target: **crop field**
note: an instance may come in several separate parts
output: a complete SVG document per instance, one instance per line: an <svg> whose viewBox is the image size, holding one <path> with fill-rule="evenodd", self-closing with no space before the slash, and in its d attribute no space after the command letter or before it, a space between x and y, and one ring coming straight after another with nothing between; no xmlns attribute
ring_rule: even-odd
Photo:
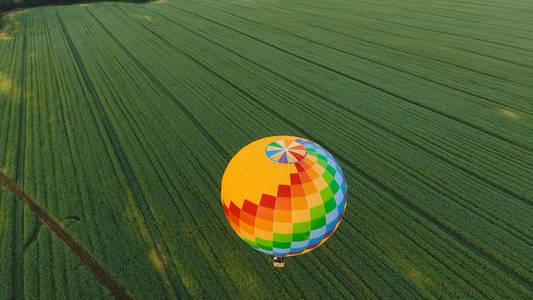
<svg viewBox="0 0 533 300"><path fill-rule="evenodd" d="M215 298L305 298L318 299L359 298L454 298L533 299L533 9L533 2L524 0L381 0L192 0L164 0L143 4L105 2L67 6L48 6L4 13L0 33L0 170L15 182L91 256L134 299ZM287 259L286 269L273 269L271 258L252 249L238 238L226 220L220 200L221 177L228 162L237 151L255 139L274 135L293 135L313 140L328 149L344 169L349 193L345 217L337 232L322 246L309 254ZM113 297L77 259L69 249L6 189L0 189L0 299L101 299Z"/></svg>

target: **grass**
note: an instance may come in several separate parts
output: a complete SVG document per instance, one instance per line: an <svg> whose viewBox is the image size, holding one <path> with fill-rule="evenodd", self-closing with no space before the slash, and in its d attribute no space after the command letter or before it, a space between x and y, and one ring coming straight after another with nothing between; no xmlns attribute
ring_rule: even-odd
<svg viewBox="0 0 533 300"><path fill-rule="evenodd" d="M134 299L180 297L295 298L533 298L533 154L533 79L530 16L533 6L526 1L349 1L201 0L193 1L172 0L147 4L103 3L63 7L43 7L5 18L0 43L0 167L80 244ZM270 258L252 250L231 231L219 202L220 179L231 156L255 138L281 134L302 136L322 144L341 162L349 186L349 203L343 224L328 242L310 254L289 259L285 270L273 270ZM0 294L7 299L23 295L29 298L104 298L110 296L46 229L6 191L0 191L0 266Z"/></svg>

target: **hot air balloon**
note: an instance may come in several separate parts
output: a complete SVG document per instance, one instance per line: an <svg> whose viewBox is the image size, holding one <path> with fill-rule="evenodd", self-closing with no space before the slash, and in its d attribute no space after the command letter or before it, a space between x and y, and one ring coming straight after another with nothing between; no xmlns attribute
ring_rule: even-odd
<svg viewBox="0 0 533 300"><path fill-rule="evenodd" d="M340 166L328 151L314 142L301 138L290 136L274 136L257 140L242 148L230 161L223 175L221 191L221 199L225 214L231 226L238 236L253 248L274 257L274 266L280 267L284 266L285 257L303 254L311 251L324 243L339 226L346 207L346 182Z"/></svg>

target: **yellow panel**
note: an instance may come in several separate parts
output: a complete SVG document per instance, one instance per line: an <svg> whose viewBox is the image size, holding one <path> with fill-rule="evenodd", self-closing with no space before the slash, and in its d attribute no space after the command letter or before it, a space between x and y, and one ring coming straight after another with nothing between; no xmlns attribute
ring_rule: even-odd
<svg viewBox="0 0 533 300"><path fill-rule="evenodd" d="M312 208L323 204L323 201L320 195L321 194L316 193L316 194L309 195L305 198L307 198L309 208Z"/></svg>
<svg viewBox="0 0 533 300"><path fill-rule="evenodd" d="M314 180L313 183L318 191L319 192L329 186L327 185L326 181L322 178L321 177Z"/></svg>
<svg viewBox="0 0 533 300"><path fill-rule="evenodd" d="M279 168L275 162L267 161L263 169L258 172L251 174L250 182L249 180L248 190L246 193L246 198L250 201L255 204L259 204L262 195L265 191L265 187L269 186L270 190L272 187L268 184L273 180L271 179L279 176ZM232 201L235 201L237 206L239 206L237 198ZM275 193L270 195L276 196Z"/></svg>
<svg viewBox="0 0 533 300"><path fill-rule="evenodd" d="M234 203L240 202L238 198L243 198L242 201L244 201L244 198L248 190L250 182L250 175L256 173L265 166L263 165L252 165L249 169L239 175L241 176L235 176L231 181L223 179L222 197L226 201L236 202Z"/></svg>
<svg viewBox="0 0 533 300"><path fill-rule="evenodd" d="M279 166L276 166L276 172L278 173L274 173L266 182L263 188L263 193L266 194L273 196L276 196L279 184L279 179L281 175L282 169L280 165L273 162L271 163L275 164Z"/></svg>
<svg viewBox="0 0 533 300"><path fill-rule="evenodd" d="M317 172L319 174L321 174L325 172L326 171L325 168L323 168L320 164L316 163L314 163L313 166L313 170Z"/></svg>
<svg viewBox="0 0 533 300"><path fill-rule="evenodd" d="M274 222L274 225L273 230L275 233L286 234L292 234L292 223Z"/></svg>
<svg viewBox="0 0 533 300"><path fill-rule="evenodd" d="M239 155L234 157L230 162L223 176L222 183L221 196L226 206L229 206L230 201L232 198L234 190L239 186L246 177L258 167L257 160L255 159L249 159L250 155L247 157L243 157ZM242 154L246 156L246 153Z"/></svg>
<svg viewBox="0 0 533 300"><path fill-rule="evenodd" d="M265 231L259 228L257 228L256 227L255 232L256 237L260 238L264 240L269 240L269 241L273 240L273 232L271 231ZM255 239L254 240L255 242Z"/></svg>
<svg viewBox="0 0 533 300"><path fill-rule="evenodd" d="M242 235L242 237L243 237L250 241L255 241L255 235L249 233L245 231L241 231Z"/></svg>
<svg viewBox="0 0 533 300"><path fill-rule="evenodd" d="M282 167L282 172L280 175L279 181L278 185L290 185L290 172L292 165L288 164L284 164L274 163Z"/></svg>
<svg viewBox="0 0 533 300"><path fill-rule="evenodd" d="M294 223L299 222L306 222L310 220L310 213L309 209L306 209L302 210L293 210L292 213L292 220Z"/></svg>

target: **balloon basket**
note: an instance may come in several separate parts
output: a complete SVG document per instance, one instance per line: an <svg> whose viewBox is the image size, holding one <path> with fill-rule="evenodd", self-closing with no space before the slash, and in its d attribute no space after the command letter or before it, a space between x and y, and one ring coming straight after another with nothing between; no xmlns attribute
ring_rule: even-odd
<svg viewBox="0 0 533 300"><path fill-rule="evenodd" d="M274 256L273 259L273 266L277 268L284 268L285 264L285 257L281 256Z"/></svg>

